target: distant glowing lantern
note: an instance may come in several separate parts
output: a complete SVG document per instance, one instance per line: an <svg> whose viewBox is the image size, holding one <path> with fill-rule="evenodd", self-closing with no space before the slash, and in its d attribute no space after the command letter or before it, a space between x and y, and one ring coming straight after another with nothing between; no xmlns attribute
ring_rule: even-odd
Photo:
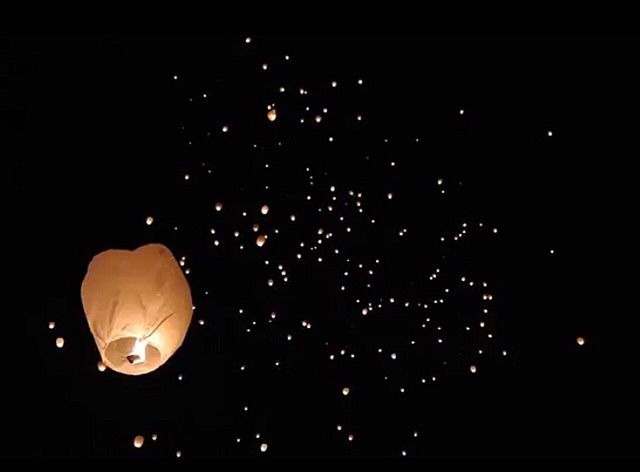
<svg viewBox="0 0 640 472"><path fill-rule="evenodd" d="M347 396L350 392L350 388L348 387L344 387L342 390L342 394L345 396Z"/></svg>
<svg viewBox="0 0 640 472"><path fill-rule="evenodd" d="M140 435L136 435L133 442L135 448L141 448L144 442L144 437Z"/></svg>
<svg viewBox="0 0 640 472"><path fill-rule="evenodd" d="M126 250L109 250L96 255L89 265L81 290L82 301L88 322L104 364L114 371L130 375L141 375L155 370L167 361L181 345L191 320L193 307L189 285L177 262L168 248L160 244L149 244L132 251Z"/></svg>
<svg viewBox="0 0 640 472"><path fill-rule="evenodd" d="M256 240L256 244L258 247L262 247L265 244L266 240L266 236L264 235L259 235Z"/></svg>
<svg viewBox="0 0 640 472"><path fill-rule="evenodd" d="M585 338L583 337L578 337L576 340L576 341L579 346L583 346L585 343Z"/></svg>
<svg viewBox="0 0 640 472"><path fill-rule="evenodd" d="M315 118L316 123L320 123L322 120L322 116L320 115L316 115Z"/></svg>
<svg viewBox="0 0 640 472"><path fill-rule="evenodd" d="M275 121L277 117L277 113L275 108L271 108L267 113L267 117L270 122L274 122Z"/></svg>
<svg viewBox="0 0 640 472"><path fill-rule="evenodd" d="M266 443L262 443L260 447L261 452L266 452L268 448L268 444Z"/></svg>
<svg viewBox="0 0 640 472"><path fill-rule="evenodd" d="M106 370L106 366L102 361L98 361L97 364L97 368L100 372L104 372Z"/></svg>
<svg viewBox="0 0 640 472"><path fill-rule="evenodd" d="M48 325L48 328L51 330L55 328L55 323L56 322L50 321Z"/></svg>
<svg viewBox="0 0 640 472"><path fill-rule="evenodd" d="M62 337L58 337L56 340L56 345L58 348L62 348L64 345L64 338Z"/></svg>
<svg viewBox="0 0 640 472"><path fill-rule="evenodd" d="M259 225L257 224L253 224L252 228L254 232L257 232L259 229Z"/></svg>
<svg viewBox="0 0 640 472"><path fill-rule="evenodd" d="M267 215L269 211L269 206L265 204L266 205L262 205L261 210L262 215Z"/></svg>
<svg viewBox="0 0 640 472"><path fill-rule="evenodd" d="M217 212L218 210L218 212L222 210L223 206L224 205L220 202L216 203L215 208Z"/></svg>
<svg viewBox="0 0 640 472"><path fill-rule="evenodd" d="M476 373L477 371L477 367L475 365L471 365L469 369L471 373Z"/></svg>

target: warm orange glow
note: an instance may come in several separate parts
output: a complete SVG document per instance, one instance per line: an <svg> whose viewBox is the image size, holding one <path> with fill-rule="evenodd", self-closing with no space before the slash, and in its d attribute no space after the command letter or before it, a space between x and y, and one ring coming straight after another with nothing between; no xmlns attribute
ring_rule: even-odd
<svg viewBox="0 0 640 472"><path fill-rule="evenodd" d="M117 372L130 375L139 375L153 371L165 363L182 344L192 316L192 301L189 286L182 271L169 249L159 244L149 244L133 251L125 250L109 250L95 256L91 262L82 285L81 295L86 316L104 365Z"/></svg>

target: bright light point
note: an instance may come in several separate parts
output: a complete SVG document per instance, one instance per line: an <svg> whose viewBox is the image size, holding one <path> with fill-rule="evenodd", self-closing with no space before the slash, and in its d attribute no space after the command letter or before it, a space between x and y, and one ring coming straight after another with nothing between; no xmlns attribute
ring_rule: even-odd
<svg viewBox="0 0 640 472"><path fill-rule="evenodd" d="M268 448L268 444L266 443L262 443L260 447L260 451L262 452L266 452Z"/></svg>
<svg viewBox="0 0 640 472"><path fill-rule="evenodd" d="M470 372L472 373L476 373L477 371L477 367L475 365L471 365L469 368Z"/></svg>
<svg viewBox="0 0 640 472"><path fill-rule="evenodd" d="M58 348L62 348L64 346L64 342L65 342L63 337L58 337L56 340L56 345Z"/></svg>
<svg viewBox="0 0 640 472"><path fill-rule="evenodd" d="M251 43L252 38L250 37L246 37L245 39L245 43L247 44Z"/></svg>
<svg viewBox="0 0 640 472"><path fill-rule="evenodd" d="M229 128L227 125L224 125L222 128L222 132L224 133L228 132Z"/></svg>
<svg viewBox="0 0 640 472"><path fill-rule="evenodd" d="M220 202L217 202L215 206L215 210L219 212L222 210L223 206L224 205ZM215 234L215 230L214 232L211 234Z"/></svg>
<svg viewBox="0 0 640 472"><path fill-rule="evenodd" d="M98 361L97 364L97 368L99 371L100 372L104 372L106 370L106 366L102 361Z"/></svg>
<svg viewBox="0 0 640 472"><path fill-rule="evenodd" d="M182 456L182 452L179 450L177 451L176 452L176 457L179 458Z"/></svg>
<svg viewBox="0 0 640 472"><path fill-rule="evenodd" d="M50 323L49 321L48 328L50 329L54 329L55 327L55 322L51 321Z"/></svg>
<svg viewBox="0 0 640 472"><path fill-rule="evenodd" d="M463 115L464 113L464 109L460 109L459 112L460 115Z"/></svg>
<svg viewBox="0 0 640 472"><path fill-rule="evenodd" d="M147 225L151 225L153 223L154 219L152 216L148 216L146 219L146 223Z"/></svg>
<svg viewBox="0 0 640 472"><path fill-rule="evenodd" d="M364 84L363 83L363 80L361 79L359 79L357 83L360 85Z"/></svg>
<svg viewBox="0 0 640 472"><path fill-rule="evenodd" d="M136 436L134 438L133 444L135 448L141 448L144 442L144 437L140 435Z"/></svg>
<svg viewBox="0 0 640 472"><path fill-rule="evenodd" d="M348 437L348 441L351 441L349 442L353 441L354 437L354 435L353 434L349 434Z"/></svg>
<svg viewBox="0 0 640 472"><path fill-rule="evenodd" d="M548 131L547 134L548 138L549 137L553 136L553 132L552 131Z"/></svg>
<svg viewBox="0 0 640 472"><path fill-rule="evenodd" d="M393 197L393 195L390 191L387 195L387 197L390 201Z"/></svg>
<svg viewBox="0 0 640 472"><path fill-rule="evenodd" d="M268 69L268 65L265 63L263 64L262 65L262 69L266 71Z"/></svg>
<svg viewBox="0 0 640 472"><path fill-rule="evenodd" d="M576 341L579 346L583 346L585 343L585 338L583 337L578 337L576 340Z"/></svg>
<svg viewBox="0 0 640 472"><path fill-rule="evenodd" d="M363 308L362 311L362 315L366 315L365 316L368 314L368 310L367 308Z"/></svg>
<svg viewBox="0 0 640 472"><path fill-rule="evenodd" d="M337 87L337 81L332 81L331 85L333 88Z"/></svg>
<svg viewBox="0 0 640 472"><path fill-rule="evenodd" d="M345 396L346 396L350 393L350 389L348 387L344 387L342 390L342 394Z"/></svg>
<svg viewBox="0 0 640 472"><path fill-rule="evenodd" d="M397 358L397 357L396 353L392 353L390 356L392 360L396 360Z"/></svg>

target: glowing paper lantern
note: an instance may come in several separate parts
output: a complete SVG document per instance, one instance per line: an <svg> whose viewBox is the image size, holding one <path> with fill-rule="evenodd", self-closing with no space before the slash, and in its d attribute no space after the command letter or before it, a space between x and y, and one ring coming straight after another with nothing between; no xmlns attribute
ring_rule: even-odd
<svg viewBox="0 0 640 472"><path fill-rule="evenodd" d="M262 235L261 235L257 237L256 242L257 246L260 247L261 247L265 244L266 240L266 236Z"/></svg>
<svg viewBox="0 0 640 472"><path fill-rule="evenodd" d="M135 448L141 448L144 442L144 437L140 435L136 435L133 442Z"/></svg>
<svg viewBox="0 0 640 472"><path fill-rule="evenodd" d="M272 109L268 111L267 116L268 120L272 122L276 120L277 118L277 113L275 108L272 108Z"/></svg>
<svg viewBox="0 0 640 472"><path fill-rule="evenodd" d="M96 255L89 265L81 290L82 302L89 326L104 364L112 370L129 375L140 375L153 371L166 362L182 344L192 316L192 300L189 286L177 262L168 248L159 244L149 244L132 251L126 250L109 250Z"/></svg>
<svg viewBox="0 0 640 472"><path fill-rule="evenodd" d="M62 337L58 337L56 340L56 345L58 348L62 348L64 345L64 338Z"/></svg>
<svg viewBox="0 0 640 472"><path fill-rule="evenodd" d="M583 346L585 344L585 340L584 337L578 337L576 340L576 341L579 346Z"/></svg>
<svg viewBox="0 0 640 472"><path fill-rule="evenodd" d="M104 372L106 370L106 366L102 361L98 361L97 364L97 368L100 372Z"/></svg>
<svg viewBox="0 0 640 472"><path fill-rule="evenodd" d="M262 215L264 215L268 214L269 210L269 206L265 204L261 207L261 211Z"/></svg>

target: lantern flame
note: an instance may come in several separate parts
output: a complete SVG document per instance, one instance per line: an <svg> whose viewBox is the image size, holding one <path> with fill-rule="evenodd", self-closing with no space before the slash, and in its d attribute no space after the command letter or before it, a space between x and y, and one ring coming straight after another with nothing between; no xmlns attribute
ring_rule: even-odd
<svg viewBox="0 0 640 472"><path fill-rule="evenodd" d="M132 364L140 364L146 362L146 353L147 341L140 339L136 339L132 352L127 356L127 360Z"/></svg>

